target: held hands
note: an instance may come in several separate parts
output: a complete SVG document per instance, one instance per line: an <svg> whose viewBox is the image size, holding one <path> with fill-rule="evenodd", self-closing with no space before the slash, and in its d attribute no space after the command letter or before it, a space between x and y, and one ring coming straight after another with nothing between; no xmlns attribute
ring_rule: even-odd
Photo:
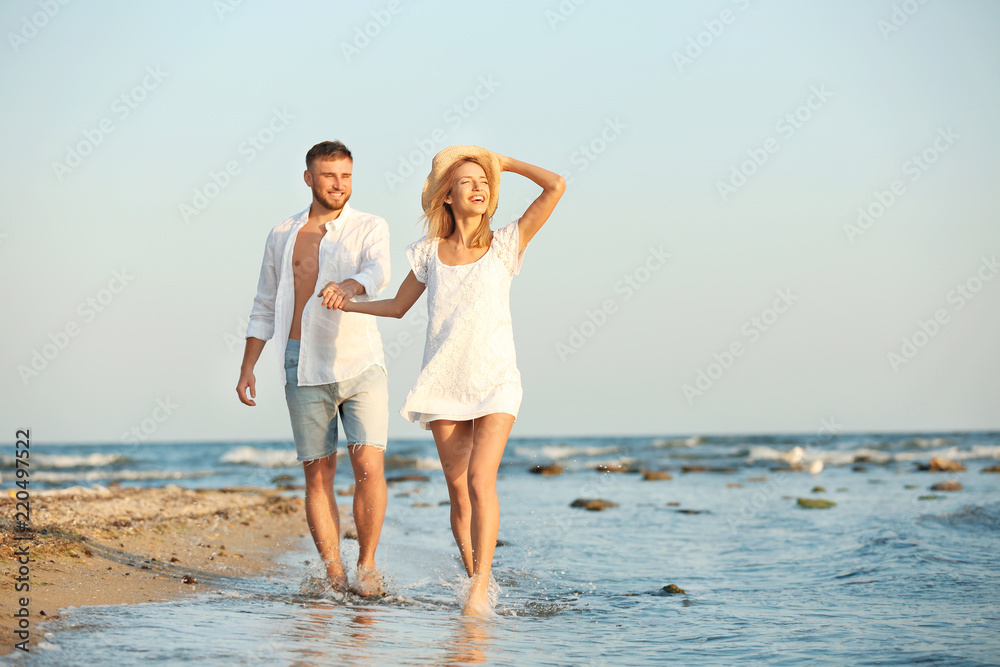
<svg viewBox="0 0 1000 667"><path fill-rule="evenodd" d="M346 304L358 294L355 288L348 282L341 283L329 282L320 292L317 296L322 299L322 305L329 309L343 309Z"/></svg>

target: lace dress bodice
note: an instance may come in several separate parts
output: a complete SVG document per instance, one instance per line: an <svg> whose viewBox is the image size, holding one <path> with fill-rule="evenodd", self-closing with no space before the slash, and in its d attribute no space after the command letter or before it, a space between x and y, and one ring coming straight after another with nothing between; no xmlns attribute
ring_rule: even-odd
<svg viewBox="0 0 1000 667"><path fill-rule="evenodd" d="M509 301L509 294L512 277L519 272L523 255L519 249L519 233L517 220L494 232L489 251L473 264L451 266L442 263L438 255L438 238L424 238L407 247L406 254L416 278L427 285L428 324L422 369L401 410L403 416L429 429L428 422L437 419L467 420L495 412L504 412L516 416L522 396L519 372L517 368Z"/></svg>

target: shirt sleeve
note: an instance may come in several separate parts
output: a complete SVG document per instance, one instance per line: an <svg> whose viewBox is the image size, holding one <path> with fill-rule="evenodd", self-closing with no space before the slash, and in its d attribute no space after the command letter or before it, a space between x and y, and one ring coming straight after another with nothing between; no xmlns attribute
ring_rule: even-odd
<svg viewBox="0 0 1000 667"><path fill-rule="evenodd" d="M422 283L426 283L428 278L428 265L430 257L431 239L425 236L424 238L409 245L406 249L406 255L411 268L417 280Z"/></svg>
<svg viewBox="0 0 1000 667"><path fill-rule="evenodd" d="M492 244L505 267L514 275L519 273L526 248L519 249L520 241L518 224L519 218L494 232Z"/></svg>
<svg viewBox="0 0 1000 667"><path fill-rule="evenodd" d="M257 293L254 300L247 328L246 336L266 341L274 336L275 304L278 286L278 268L275 260L276 242L273 229L267 239L258 282Z"/></svg>
<svg viewBox="0 0 1000 667"><path fill-rule="evenodd" d="M381 219L366 237L361 253L361 270L348 278L355 280L365 288L365 296L370 300L376 299L389 283L390 277L390 254L389 231L387 223Z"/></svg>

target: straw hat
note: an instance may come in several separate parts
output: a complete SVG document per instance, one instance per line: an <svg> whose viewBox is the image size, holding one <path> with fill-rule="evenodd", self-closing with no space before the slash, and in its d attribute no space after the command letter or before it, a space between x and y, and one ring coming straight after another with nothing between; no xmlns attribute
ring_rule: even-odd
<svg viewBox="0 0 1000 667"><path fill-rule="evenodd" d="M484 167L490 192L490 200L488 204L486 213L487 219L492 218L498 205L499 188L501 169L498 157L486 149L476 146L468 146L454 145L441 150L433 159L430 173L425 181L422 193L421 204L425 213L429 210L431 203L431 196L450 166L457 161L467 157L474 158Z"/></svg>

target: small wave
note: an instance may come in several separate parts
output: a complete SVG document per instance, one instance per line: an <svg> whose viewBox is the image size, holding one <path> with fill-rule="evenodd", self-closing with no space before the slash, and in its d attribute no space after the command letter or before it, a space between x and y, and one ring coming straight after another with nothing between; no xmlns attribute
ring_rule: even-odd
<svg viewBox="0 0 1000 667"><path fill-rule="evenodd" d="M519 456L529 459L540 458L550 460L558 460L578 456L588 457L615 453L621 450L621 446L576 446L565 444L559 445L545 445L537 448L529 447L516 447L514 451Z"/></svg>
<svg viewBox="0 0 1000 667"><path fill-rule="evenodd" d="M94 453L86 456L74 455L56 455L40 453L33 453L30 460L33 467L52 469L99 467L117 464L123 464L131 461L127 456L115 453ZM0 460L3 468L12 468L16 465L14 457L2 456Z"/></svg>
<svg viewBox="0 0 1000 667"><path fill-rule="evenodd" d="M901 447L926 449L945 446L949 442L947 438L939 437L929 438L917 437L913 439L906 441L901 444Z"/></svg>
<svg viewBox="0 0 1000 667"><path fill-rule="evenodd" d="M961 450L954 446L949 448L931 451L909 452L898 453L893 458L897 461L904 462L918 460L925 460L936 457L942 457L954 460L1000 459L1000 446L994 445L974 445L966 450Z"/></svg>
<svg viewBox="0 0 1000 667"><path fill-rule="evenodd" d="M979 531L983 530L1000 531L1000 503L994 503L986 506L966 506L955 512L936 515L924 515L919 518L923 521L932 521L949 527Z"/></svg>
<svg viewBox="0 0 1000 667"><path fill-rule="evenodd" d="M177 471L135 470L100 471L96 470L81 472L51 472L42 470L33 472L30 480L52 484L60 484L70 482L125 481L188 479L208 477L217 474L216 472L204 471L181 472Z"/></svg>
<svg viewBox="0 0 1000 667"><path fill-rule="evenodd" d="M246 465L252 465L265 468L292 467L298 465L296 451L292 449L261 449L250 446L240 446L228 451L220 457L219 461L223 463L230 463Z"/></svg>
<svg viewBox="0 0 1000 667"><path fill-rule="evenodd" d="M684 439L672 439L668 440L662 439L655 440L652 444L653 447L660 448L666 448L683 447L690 448L704 443L705 439L700 436L694 436Z"/></svg>
<svg viewBox="0 0 1000 667"><path fill-rule="evenodd" d="M986 459L1000 459L1000 445L975 445L966 449L960 449L956 446L935 450L920 449L898 452L891 452L866 446L843 450L825 450L813 448L804 449L798 446L786 451L763 445L753 445L746 454L749 462L766 461L785 462L794 465L806 465L814 461L820 461L827 466L846 466L861 462L877 465L918 461L926 461L934 457L941 457L957 461L964 461ZM942 438L925 440L943 442Z"/></svg>

